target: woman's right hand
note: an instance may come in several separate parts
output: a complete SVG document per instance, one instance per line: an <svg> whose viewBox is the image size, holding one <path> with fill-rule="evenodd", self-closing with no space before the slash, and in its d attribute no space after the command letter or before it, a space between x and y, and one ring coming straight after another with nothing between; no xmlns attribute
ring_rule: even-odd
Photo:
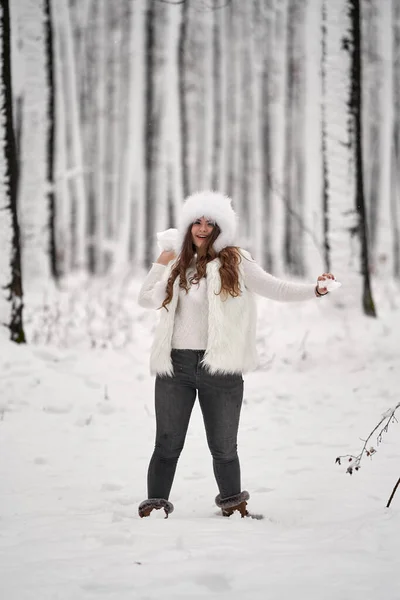
<svg viewBox="0 0 400 600"><path fill-rule="evenodd" d="M166 251L166 250L161 253L156 262L165 266L176 257L176 255L175 251Z"/></svg>

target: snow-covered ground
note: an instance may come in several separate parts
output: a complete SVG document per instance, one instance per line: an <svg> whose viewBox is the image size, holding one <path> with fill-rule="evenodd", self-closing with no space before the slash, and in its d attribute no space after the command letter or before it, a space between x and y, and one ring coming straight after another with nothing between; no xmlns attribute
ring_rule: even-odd
<svg viewBox="0 0 400 600"><path fill-rule="evenodd" d="M245 396L239 441L243 487L251 492L250 510L266 515L263 521L219 517L213 500L217 493L199 409L195 409L171 496L176 511L166 520L160 512L142 520L137 516L137 504L145 498L147 465L152 451L154 430L153 381L148 372L148 353L154 316L134 305L133 293L127 310L110 311L93 335L93 339L104 330L115 341L114 321L132 313L132 328L122 339L132 339L127 347L87 349L83 343L59 348L69 337L60 335L61 316L31 319L31 334L41 343L45 328L51 345L17 347L2 339L0 346L0 596L2 600L149 600L206 599L341 600L400 600L399 550L400 490L388 510L384 507L400 473L400 424L392 423L375 456L362 462L362 469L352 476L345 474L346 465L335 465L336 455L360 452L362 442L379 420L382 412L399 402L400 364L400 308L388 300L388 290L376 290L380 315L378 321L362 317L358 308L342 310L335 306L335 298L295 305L282 305L260 300L259 344L262 354L262 369L245 377ZM82 307L81 324L88 309ZM80 333L87 339L83 325Z"/></svg>

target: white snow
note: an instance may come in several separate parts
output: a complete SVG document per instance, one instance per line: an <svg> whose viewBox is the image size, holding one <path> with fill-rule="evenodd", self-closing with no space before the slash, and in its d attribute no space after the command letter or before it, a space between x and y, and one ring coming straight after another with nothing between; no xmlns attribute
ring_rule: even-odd
<svg viewBox="0 0 400 600"><path fill-rule="evenodd" d="M178 235L178 230L174 228L169 228L169 229L156 233L158 248L162 251L171 251L175 249L177 243Z"/></svg>
<svg viewBox="0 0 400 600"><path fill-rule="evenodd" d="M336 290L340 287L341 287L341 283L336 280L326 279L318 281L318 287L321 288L325 288L330 292Z"/></svg>
<svg viewBox="0 0 400 600"><path fill-rule="evenodd" d="M86 332L77 316L76 335L60 336L66 318L71 329L77 306L57 303L58 318L28 315L30 336L44 323L53 328L52 345L18 347L0 338L1 393L0 398L0 565L1 598L5 600L114 600L241 599L306 600L398 600L400 593L398 562L400 514L400 492L394 497L390 510L384 507L399 476L400 424L392 423L372 459L364 458L359 472L346 476L346 464L334 465L337 455L356 454L385 411L398 403L400 307L389 307L388 296L381 285L375 292L380 319L362 318L359 306L342 311L335 304L347 286L331 297L292 306L260 301L259 343L263 368L245 377L245 394L239 443L243 485L251 494L249 509L265 515L264 521L219 517L213 501L217 492L200 413L196 406L170 498L176 510L166 521L160 512L142 520L137 516L137 504L146 497L146 473L154 436L153 380L148 374L148 356L154 315L137 307L134 299L140 282L133 282L119 311L132 314L132 330L123 337L132 340L128 347L112 348L113 340L102 321L94 332L108 348L90 350ZM81 313L89 317L86 304L91 304L93 318L114 320L112 310L105 318L98 306L105 298L80 286ZM38 312L44 301L36 298ZM46 310L51 313L53 300Z"/></svg>

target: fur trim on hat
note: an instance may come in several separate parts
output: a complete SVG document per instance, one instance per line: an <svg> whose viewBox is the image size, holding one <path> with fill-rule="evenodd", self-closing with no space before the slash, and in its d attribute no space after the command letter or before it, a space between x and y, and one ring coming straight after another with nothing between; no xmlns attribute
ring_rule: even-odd
<svg viewBox="0 0 400 600"><path fill-rule="evenodd" d="M164 509L166 515L165 519L174 511L174 507L172 503L167 500L160 498L153 498L142 501L138 508L139 517L149 516L153 509L158 510L162 508Z"/></svg>
<svg viewBox="0 0 400 600"><path fill-rule="evenodd" d="M236 245L237 216L232 207L232 200L228 197L219 192L209 191L200 191L188 197L185 201L182 208L178 229L177 244L176 251L180 252L188 227L197 219L203 217L215 221L221 230L221 232L214 244L214 249L218 254L224 247Z"/></svg>

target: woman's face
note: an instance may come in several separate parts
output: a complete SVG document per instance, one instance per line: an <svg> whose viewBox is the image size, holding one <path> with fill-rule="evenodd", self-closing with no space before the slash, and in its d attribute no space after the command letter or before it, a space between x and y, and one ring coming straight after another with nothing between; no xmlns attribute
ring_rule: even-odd
<svg viewBox="0 0 400 600"><path fill-rule="evenodd" d="M207 238L209 238L214 230L215 224L212 220L206 219L203 217L196 220L193 224L191 229L192 237L193 244L198 248L199 248L206 243Z"/></svg>

